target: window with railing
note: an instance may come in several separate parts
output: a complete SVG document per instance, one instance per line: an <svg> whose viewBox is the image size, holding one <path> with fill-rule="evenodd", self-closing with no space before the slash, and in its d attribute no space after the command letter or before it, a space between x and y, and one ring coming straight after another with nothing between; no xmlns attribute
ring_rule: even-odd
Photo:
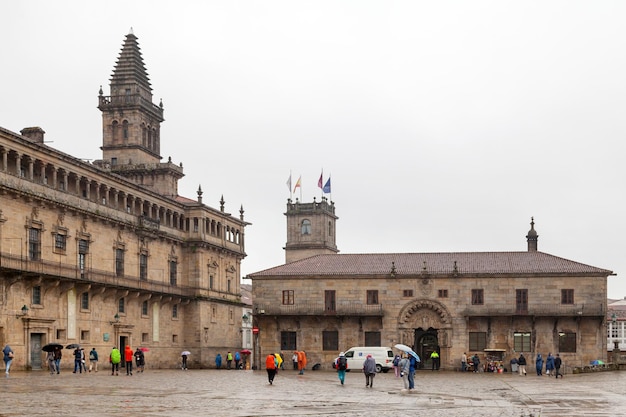
<svg viewBox="0 0 626 417"><path fill-rule="evenodd" d="M562 289L561 292L561 304L565 304L572 305L574 304L574 289Z"/></svg>
<svg viewBox="0 0 626 417"><path fill-rule="evenodd" d="M282 304L285 305L293 305L294 303L294 291L292 290L283 290L282 293Z"/></svg>
<svg viewBox="0 0 626 417"><path fill-rule="evenodd" d="M471 304L474 305L483 305L484 303L484 294L483 289L472 289L471 292Z"/></svg>
<svg viewBox="0 0 626 417"><path fill-rule="evenodd" d="M368 305L379 304L378 299L378 290L367 290L367 303Z"/></svg>
<svg viewBox="0 0 626 417"><path fill-rule="evenodd" d="M29 259L32 261L37 261L41 259L41 239L40 241L41 230L37 228L29 228L29 236L28 249Z"/></svg>

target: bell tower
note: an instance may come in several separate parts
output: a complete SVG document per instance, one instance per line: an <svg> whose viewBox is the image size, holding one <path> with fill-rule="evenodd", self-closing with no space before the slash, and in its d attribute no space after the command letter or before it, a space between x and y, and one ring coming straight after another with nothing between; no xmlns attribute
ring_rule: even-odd
<svg viewBox="0 0 626 417"><path fill-rule="evenodd" d="M287 242L285 247L286 263L295 261L319 254L334 254L339 252L336 245L336 222L338 218L335 214L334 202L330 202L323 196L321 202L316 202L315 197L313 203L301 203L296 199L295 203L288 198L286 215L287 219Z"/></svg>
<svg viewBox="0 0 626 417"><path fill-rule="evenodd" d="M100 87L98 108L102 111L103 125L103 159L100 163L106 168L138 184L167 196L177 197L177 181L184 176L182 168L171 163L171 159L166 163L160 163L160 124L164 121L162 101L159 105L153 104L152 89L137 40L132 31L127 35L110 80L110 95L106 97Z"/></svg>

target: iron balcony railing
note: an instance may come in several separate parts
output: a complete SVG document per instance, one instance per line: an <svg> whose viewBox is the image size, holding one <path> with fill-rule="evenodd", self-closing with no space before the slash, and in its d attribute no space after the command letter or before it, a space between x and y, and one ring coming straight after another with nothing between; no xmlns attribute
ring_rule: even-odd
<svg viewBox="0 0 626 417"><path fill-rule="evenodd" d="M463 313L464 316L472 317L485 316L582 316L604 316L605 314L603 303L567 304L530 304L524 307L519 307L512 303L505 305L475 305L467 306Z"/></svg>
<svg viewBox="0 0 626 417"><path fill-rule="evenodd" d="M333 305L326 305L323 303L316 303L310 302L287 305L279 304L255 304L255 314L290 316L376 316L380 317L384 316L382 304L365 304L355 301L353 302L340 302Z"/></svg>
<svg viewBox="0 0 626 417"><path fill-rule="evenodd" d="M90 283L132 290L139 290L183 297L194 297L196 293L194 288L169 285L169 283L146 280L140 280L139 277L119 276L112 272L103 271L91 268L82 270L76 266L45 260L31 260L26 257L12 254L0 253L0 270L9 271L26 276L31 275L38 275L43 277L58 278L84 283Z"/></svg>

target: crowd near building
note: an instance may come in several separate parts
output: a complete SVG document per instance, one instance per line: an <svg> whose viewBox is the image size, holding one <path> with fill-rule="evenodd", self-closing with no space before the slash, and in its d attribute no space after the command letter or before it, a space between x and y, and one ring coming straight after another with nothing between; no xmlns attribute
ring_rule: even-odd
<svg viewBox="0 0 626 417"><path fill-rule="evenodd" d="M101 88L97 98L102 117L102 159L90 163L52 148L44 139L44 130L38 127L24 128L19 134L0 127L0 345L9 344L15 353L12 369L42 369L42 346L49 343L79 344L89 351L93 346L107 356L113 346L123 349L126 345L149 348L148 364L153 367L174 367L179 365L181 350L190 350L189 366L214 367L216 354L241 349L243 332L250 339L248 324L242 329L243 306L240 285L246 223L242 206L234 216L227 212L223 196L216 209L203 204L201 186L193 199L178 195L178 181L184 176L182 164L173 163L171 157L162 163L160 126L164 119L164 107L153 103L152 90L136 36L128 33L110 79L110 95L105 95Z"/></svg>
<svg viewBox="0 0 626 417"><path fill-rule="evenodd" d="M437 351L441 369L458 369L464 352L469 357L477 354L483 363L495 363L504 368L510 359L523 353L530 359L536 354L558 353L568 366L581 366L599 358L607 359L607 279L611 271L558 257L538 250L538 235L531 219L525 251L495 252L403 253L340 254L336 245L335 204L323 198L310 204L288 200L286 214L287 223L286 264L247 275L253 281L253 302L259 354L274 351L306 351L310 363L329 368L339 352L354 346L393 346L398 343L412 347L422 359L420 366L431 370L431 354Z"/></svg>

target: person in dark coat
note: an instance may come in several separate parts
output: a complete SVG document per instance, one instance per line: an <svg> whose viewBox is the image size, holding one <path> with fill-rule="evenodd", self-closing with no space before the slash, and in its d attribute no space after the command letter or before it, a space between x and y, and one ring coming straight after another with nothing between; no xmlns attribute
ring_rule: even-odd
<svg viewBox="0 0 626 417"><path fill-rule="evenodd" d="M536 371L538 376L542 376L543 364L544 362L541 354L539 353L538 352L536 359Z"/></svg>
<svg viewBox="0 0 626 417"><path fill-rule="evenodd" d="M526 375L526 359L523 354L524 353L521 353L519 359L518 357L519 373L521 375Z"/></svg>
<svg viewBox="0 0 626 417"><path fill-rule="evenodd" d="M555 367L555 378L557 378L558 380L559 375L559 373L561 377L562 379L563 375L560 372L560 369L562 365L562 361L558 353L557 353L554 361Z"/></svg>
<svg viewBox="0 0 626 417"><path fill-rule="evenodd" d="M363 364L363 371L365 375L366 383L366 387L373 388L373 381L376 374L376 362L372 355L368 354Z"/></svg>
<svg viewBox="0 0 626 417"><path fill-rule="evenodd" d="M550 353L549 353L546 359L546 373L548 376L552 373L554 372L554 363L555 359L553 355Z"/></svg>

